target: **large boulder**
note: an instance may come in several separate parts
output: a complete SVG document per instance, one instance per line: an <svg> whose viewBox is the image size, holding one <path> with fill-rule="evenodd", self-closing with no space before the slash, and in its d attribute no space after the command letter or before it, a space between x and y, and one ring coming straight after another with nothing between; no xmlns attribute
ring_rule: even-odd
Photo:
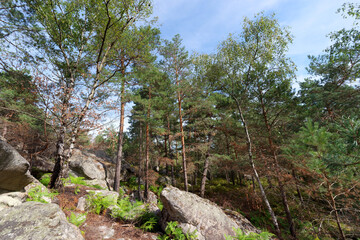
<svg viewBox="0 0 360 240"><path fill-rule="evenodd" d="M45 204L37 202L27 202L20 205L0 211L0 239L13 239L24 240L28 239L37 240L80 240L84 239L79 229L75 225L71 224L66 220L66 217L57 204Z"/></svg>
<svg viewBox="0 0 360 240"><path fill-rule="evenodd" d="M91 180L96 179L101 180L105 180L106 176L106 174L103 166L99 160L97 159L95 155L91 154L85 154L81 151L78 149L74 149L71 157L69 160L69 166L72 171L77 175L85 178Z"/></svg>
<svg viewBox="0 0 360 240"><path fill-rule="evenodd" d="M0 189L11 191L21 191L25 186L34 181L34 177L32 177L29 171L29 166L30 166L29 162L24 159L14 148L0 138Z"/></svg>
<svg viewBox="0 0 360 240"><path fill-rule="evenodd" d="M235 236L234 228L241 228L245 233L254 232L260 232L245 218L238 219L235 221L227 215L224 212L220 207L208 200L191 193L186 192L170 186L164 189L161 194L161 199L163 206L161 224L164 229L169 221L175 221L179 222L179 227L186 233L196 231L197 239L202 240L221 240L225 239L225 234Z"/></svg>
<svg viewBox="0 0 360 240"><path fill-rule="evenodd" d="M70 173L77 177L84 177L86 181L97 180L96 184L102 186L100 187L107 186L110 190L114 184L115 172L115 165L97 157L95 154L86 151L82 151L78 149L74 149L72 155L72 156L69 160ZM123 160L122 165L121 180L126 180L129 176L135 172L131 165L124 161ZM88 184L92 184L92 182L88 182Z"/></svg>

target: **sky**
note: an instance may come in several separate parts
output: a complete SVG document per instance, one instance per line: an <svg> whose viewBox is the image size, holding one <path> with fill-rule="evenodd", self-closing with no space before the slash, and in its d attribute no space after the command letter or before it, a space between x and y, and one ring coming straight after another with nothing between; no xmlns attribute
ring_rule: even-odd
<svg viewBox="0 0 360 240"><path fill-rule="evenodd" d="M294 38L293 42L289 49L288 56L294 61L297 66L297 80L301 82L307 75L306 67L309 66L308 55L320 55L331 43L327 35L331 32L345 28L351 28L353 21L344 19L341 15L336 13L337 9L341 7L343 3L348 2L341 0L154 0L153 16L157 16L163 38L170 39L176 34L180 34L183 40L183 44L190 53L194 52L203 53L215 53L218 45L221 41L225 40L230 33L240 33L242 24L244 17L253 18L255 14L263 11L267 14L274 13L282 26L288 26ZM352 0L352 2L360 2L360 0Z"/></svg>
<svg viewBox="0 0 360 240"><path fill-rule="evenodd" d="M294 61L297 66L297 80L293 81L293 86L297 91L299 87L298 82L308 76L306 68L309 64L308 55L320 55L331 43L327 35L332 32L345 28L351 28L353 21L344 19L341 15L336 13L337 9L341 7L343 3L348 2L343 0L153 0L153 17L157 17L162 39L171 39L175 34L180 34L183 40L183 44L190 53L194 52L201 53L215 53L220 42L226 39L230 33L240 33L242 24L244 17L252 18L258 13L263 11L267 14L275 13L280 25L289 27L294 39L289 49L288 56ZM129 126L128 119L133 104L128 104L125 113L126 114L125 129L127 130ZM360 0L352 0L352 2L360 2Z"/></svg>

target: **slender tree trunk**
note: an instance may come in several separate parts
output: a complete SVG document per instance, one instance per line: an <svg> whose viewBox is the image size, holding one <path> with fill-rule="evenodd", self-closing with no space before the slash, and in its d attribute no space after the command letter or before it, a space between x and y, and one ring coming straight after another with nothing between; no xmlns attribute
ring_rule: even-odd
<svg viewBox="0 0 360 240"><path fill-rule="evenodd" d="M279 188L283 206L286 214L286 216L291 234L294 239L297 239L294 222L293 221L289 207L287 197L282 179L280 177L281 172L280 171L280 166L278 162L276 150L276 148L273 141L272 134L272 128L269 123L267 115L267 111L265 109L265 105L263 101L263 99L260 94L261 108L262 106L262 112L266 128L267 128L268 134L268 140L270 148L272 152L275 165L275 173Z"/></svg>
<svg viewBox="0 0 360 240"><path fill-rule="evenodd" d="M206 184L207 176L209 165L209 157L210 155L208 151L205 158L204 168L204 172L203 170L201 185L200 190L200 196L203 197L204 197L205 192L205 188Z"/></svg>
<svg viewBox="0 0 360 240"><path fill-rule="evenodd" d="M174 173L175 175L174 171L174 167L175 166L171 165L171 178L172 186L176 186L175 176Z"/></svg>
<svg viewBox="0 0 360 240"><path fill-rule="evenodd" d="M149 159L149 155L150 139L149 122L151 110L150 111L151 103L151 89L149 88L149 100L147 112L146 131L146 148L145 167L145 191L144 196L145 200L148 200L148 195L149 181L148 177Z"/></svg>
<svg viewBox="0 0 360 240"><path fill-rule="evenodd" d="M243 113L239 102L237 98L233 97L233 98L236 102L237 106L244 129L245 134L248 147L248 158L254 174L254 176L259 185L261 195L266 206L267 206L269 213L271 216L273 224L274 225L277 236L281 239L281 233L277 219L268 200L257 171L254 162L252 152L252 143L248 129L247 124L243 115Z"/></svg>
<svg viewBox="0 0 360 240"><path fill-rule="evenodd" d="M179 94L178 100L179 110L179 117L180 123L179 121L180 127L181 138L182 150L183 170L184 178L184 183L185 191L188 191L188 185L187 168L186 156L185 147L185 139L183 127L182 111L181 106L181 101L180 92Z"/></svg>
<svg viewBox="0 0 360 240"><path fill-rule="evenodd" d="M140 201L144 200L143 199L143 197L141 193L141 177L143 176L142 169L143 165L142 152L142 131L141 120L139 120L139 164L138 181L138 190Z"/></svg>
<svg viewBox="0 0 360 240"><path fill-rule="evenodd" d="M124 93L125 95L125 79L123 79L121 89L121 93L120 102L121 100L120 119L119 131L118 142L118 146L116 162L116 167L114 185L114 191L118 192L119 191L121 175L122 162L123 150L124 129L125 109L125 103L126 105Z"/></svg>
<svg viewBox="0 0 360 240"><path fill-rule="evenodd" d="M185 191L188 192L188 185L187 168L185 143L185 139L183 127L182 108L182 96L180 88L177 92L178 103L179 119L180 131L181 135L182 153L183 166L184 182ZM176 69L176 83L179 88L180 85L180 83L178 69Z"/></svg>

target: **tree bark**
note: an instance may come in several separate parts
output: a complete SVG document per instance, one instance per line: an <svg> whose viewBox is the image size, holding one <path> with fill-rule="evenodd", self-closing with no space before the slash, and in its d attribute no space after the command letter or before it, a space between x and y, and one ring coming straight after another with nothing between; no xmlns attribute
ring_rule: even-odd
<svg viewBox="0 0 360 240"><path fill-rule="evenodd" d="M204 172L203 170L201 185L200 190L200 196L203 197L204 197L205 192L205 188L206 184L207 176L209 165L209 157L210 155L208 151L205 158L204 168Z"/></svg>
<svg viewBox="0 0 360 240"><path fill-rule="evenodd" d="M252 143L248 129L246 120L245 120L242 109L239 102L237 98L233 97L237 105L241 120L243 124L245 134L247 143L248 151L248 158L254 174L254 176L259 185L261 195L266 206L272 219L273 225L274 225L277 236L281 239L281 233L277 219L275 213L274 213L270 204L268 200L257 171L255 165L253 158L252 151Z"/></svg>
<svg viewBox="0 0 360 240"><path fill-rule="evenodd" d="M187 168L185 143L185 139L183 127L182 109L182 105L181 92L182 91L178 90L178 101L179 119L180 131L181 135L182 153L183 166L184 182L185 191L188 192L188 185ZM177 84L178 88L180 86L180 82L178 79L178 74L177 72L176 79Z"/></svg>
<svg viewBox="0 0 360 240"><path fill-rule="evenodd" d="M118 139L118 148L116 162L116 169L114 183L114 191L118 192L119 191L121 175L122 162L123 150L124 127L124 123L125 115L124 116L125 111L125 103L126 105L124 93L125 95L125 79L123 79L121 89L121 94L120 101L121 103L120 116L119 134Z"/></svg>
<svg viewBox="0 0 360 240"><path fill-rule="evenodd" d="M143 176L142 169L143 162L142 155L142 131L141 120L139 120L139 163L138 180L138 190L140 201L143 201L143 197L141 193L141 177Z"/></svg>
<svg viewBox="0 0 360 240"><path fill-rule="evenodd" d="M145 169L145 187L144 196L145 200L148 200L148 195L149 181L148 177L149 161L149 157L150 141L150 137L149 122L151 111L151 89L149 88L149 97L148 101L149 100L147 112L146 131L146 146Z"/></svg>

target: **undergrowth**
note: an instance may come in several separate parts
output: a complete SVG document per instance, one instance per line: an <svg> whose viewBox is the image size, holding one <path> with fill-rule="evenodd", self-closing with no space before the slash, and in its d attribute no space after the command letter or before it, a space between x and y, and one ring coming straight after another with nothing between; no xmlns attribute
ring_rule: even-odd
<svg viewBox="0 0 360 240"><path fill-rule="evenodd" d="M71 213L70 217L67 217L67 220L71 223L78 227L82 225L86 220L87 213L79 214L78 214L71 212Z"/></svg>
<svg viewBox="0 0 360 240"><path fill-rule="evenodd" d="M181 228L179 227L178 226L178 222L174 221L175 222L168 222L167 226L165 230L165 234L158 237L159 240L196 240L197 238L196 231L192 232L188 233L190 232L184 234Z"/></svg>
<svg viewBox="0 0 360 240"><path fill-rule="evenodd" d="M116 197L115 197L112 195L104 196L100 194L95 194L95 192L90 192L86 201L87 201L89 206L89 210L97 214L101 214L100 213L108 208L113 205L116 205Z"/></svg>
<svg viewBox="0 0 360 240"><path fill-rule="evenodd" d="M241 229L234 229L236 235L234 236L229 236L225 234L225 239L228 240L267 240L271 239L274 235L266 231L259 233L250 232L249 234L245 234Z"/></svg>
<svg viewBox="0 0 360 240"><path fill-rule="evenodd" d="M32 188L28 191L28 199L27 197L26 201L34 201L44 203L51 203L51 200L59 193L49 191L48 189L40 185L37 186Z"/></svg>

